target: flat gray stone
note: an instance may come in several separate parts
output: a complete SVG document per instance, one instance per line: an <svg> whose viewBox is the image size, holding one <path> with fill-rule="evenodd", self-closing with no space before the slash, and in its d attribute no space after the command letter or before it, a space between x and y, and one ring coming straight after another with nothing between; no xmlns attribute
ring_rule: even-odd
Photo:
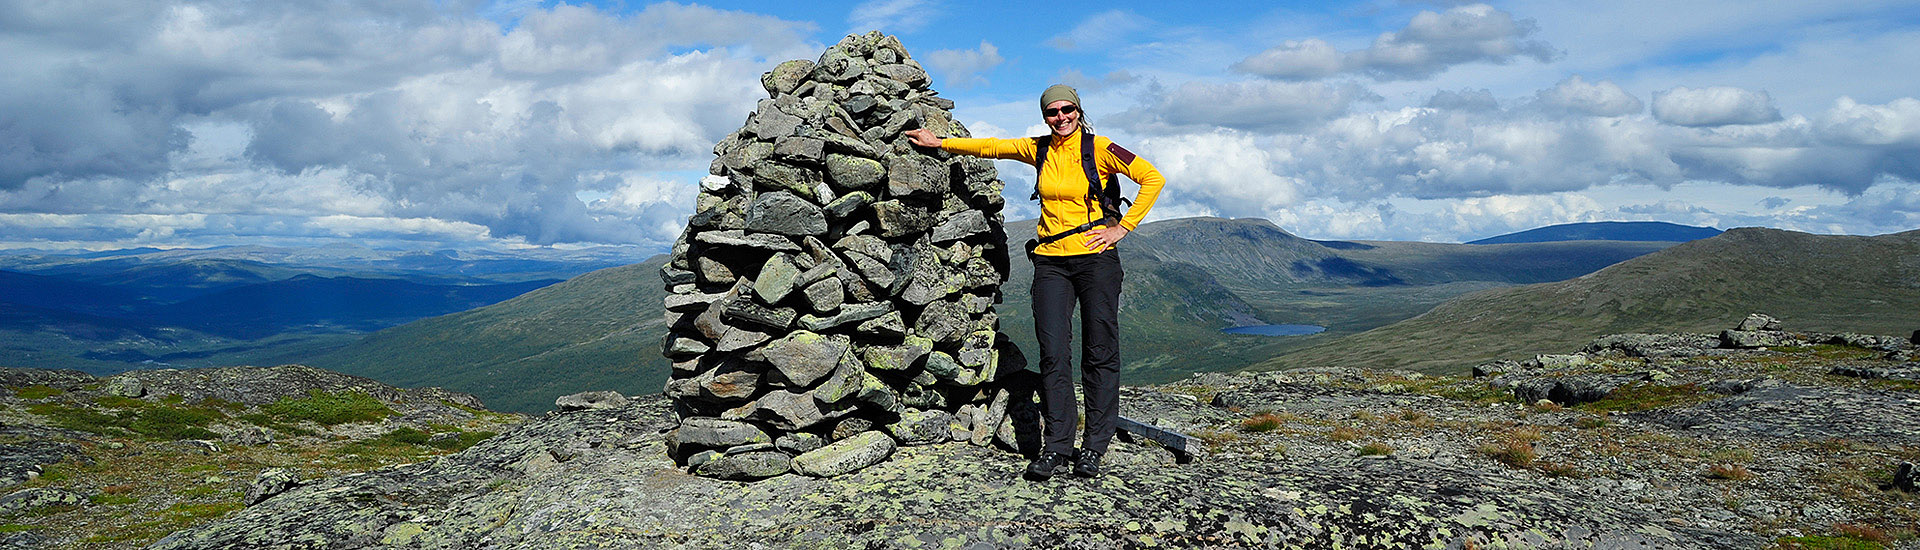
<svg viewBox="0 0 1920 550"><path fill-rule="evenodd" d="M814 477L832 477L852 472L876 464L890 456L896 447L895 441L886 434L876 431L867 431L832 443L818 449L799 455L792 460L793 472Z"/></svg>

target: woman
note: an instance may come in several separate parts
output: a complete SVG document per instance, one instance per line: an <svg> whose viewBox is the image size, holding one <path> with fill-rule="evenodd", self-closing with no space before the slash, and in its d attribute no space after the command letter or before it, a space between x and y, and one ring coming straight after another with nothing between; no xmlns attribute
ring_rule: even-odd
<svg viewBox="0 0 1920 550"><path fill-rule="evenodd" d="M1138 225L1152 206L1165 180L1151 164L1109 140L1089 133L1076 90L1058 84L1045 89L1040 102L1044 121L1052 135L1026 139L940 138L924 128L905 132L914 145L981 157L1018 160L1038 166L1037 190L1042 212L1037 229L1039 239L1028 244L1035 268L1032 293L1036 332L1041 356L1042 400L1047 429L1045 447L1026 469L1028 478L1047 480L1072 460L1074 474L1089 478L1101 475L1100 462L1114 434L1117 416L1119 355L1117 314L1123 274L1116 244ZM1070 374L1071 316L1077 303L1081 310L1082 338L1082 385L1087 398L1085 431L1077 454L1073 446L1073 431L1078 415ZM1140 185L1136 200L1122 216L1117 201L1101 201L1104 186L1118 184L1108 176L1123 173ZM1083 158L1092 157L1095 170L1085 170Z"/></svg>

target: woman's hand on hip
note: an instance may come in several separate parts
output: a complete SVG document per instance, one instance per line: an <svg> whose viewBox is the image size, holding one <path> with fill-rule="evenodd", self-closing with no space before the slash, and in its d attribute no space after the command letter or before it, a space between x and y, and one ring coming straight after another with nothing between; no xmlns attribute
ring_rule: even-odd
<svg viewBox="0 0 1920 550"><path fill-rule="evenodd" d="M1130 232L1125 228L1117 225L1093 230L1088 232L1087 245L1096 252L1102 252L1115 244Z"/></svg>
<svg viewBox="0 0 1920 550"><path fill-rule="evenodd" d="M920 147L939 148L943 140L927 129L923 128L918 129L908 130L903 133L909 140L913 144Z"/></svg>

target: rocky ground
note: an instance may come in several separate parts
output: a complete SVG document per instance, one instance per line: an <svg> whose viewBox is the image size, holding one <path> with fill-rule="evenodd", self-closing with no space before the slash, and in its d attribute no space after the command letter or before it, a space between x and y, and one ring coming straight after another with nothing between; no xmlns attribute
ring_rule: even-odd
<svg viewBox="0 0 1920 550"><path fill-rule="evenodd" d="M1739 335L1622 335L1576 353L1485 365L1473 378L1352 370L1197 375L1179 384L1125 389L1123 414L1195 436L1194 460L1181 465L1169 450L1144 442L1115 444L1103 479L1021 480L1022 458L1009 450L953 442L898 447L885 462L836 478L788 474L753 483L692 476L667 459L665 434L677 424L664 397L575 399L584 410L551 413L457 454L299 485L206 525L175 532L153 548L264 547L309 548L1071 548L1230 547L1367 548L1920 548L1920 499L1899 464L1920 460L1920 385L1909 376L1919 365L1906 339L1769 332L1780 340L1749 348Z"/></svg>
<svg viewBox="0 0 1920 550"><path fill-rule="evenodd" d="M460 450L524 420L522 416L487 412L473 396L436 389L401 390L367 379L299 366L137 371L102 379L76 371L0 368L0 498L0 548L139 548L178 530L227 516L272 492L312 480L427 459Z"/></svg>

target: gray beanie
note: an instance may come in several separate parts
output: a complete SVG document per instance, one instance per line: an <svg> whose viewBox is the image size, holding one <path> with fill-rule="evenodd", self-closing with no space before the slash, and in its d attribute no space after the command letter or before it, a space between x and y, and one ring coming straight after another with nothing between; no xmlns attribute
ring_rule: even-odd
<svg viewBox="0 0 1920 550"><path fill-rule="evenodd" d="M1046 109L1051 103L1062 100L1066 100L1083 110L1085 110L1075 89L1064 84L1056 84L1047 88L1043 93L1040 100L1040 106L1042 110Z"/></svg>

